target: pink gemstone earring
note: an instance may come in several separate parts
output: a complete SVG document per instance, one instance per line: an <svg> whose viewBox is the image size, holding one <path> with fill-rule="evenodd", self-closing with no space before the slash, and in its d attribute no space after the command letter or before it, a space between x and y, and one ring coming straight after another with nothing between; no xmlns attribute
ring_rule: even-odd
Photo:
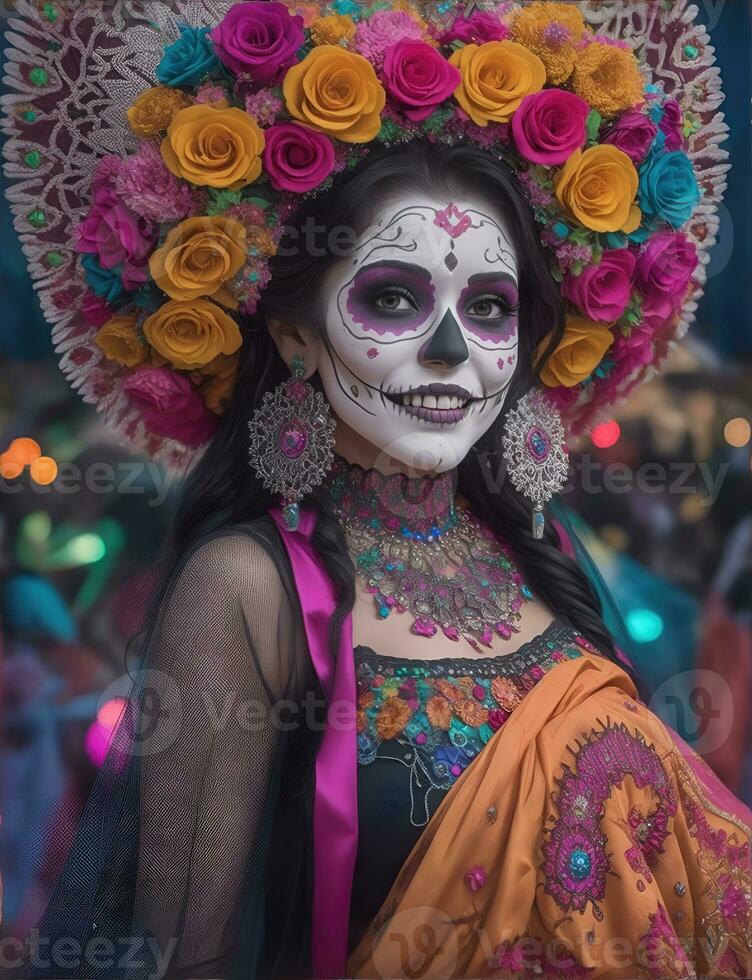
<svg viewBox="0 0 752 980"><path fill-rule="evenodd" d="M292 377L264 395L260 406L249 419L250 444L249 453L250 463L267 489L282 496L284 523L291 530L297 530L300 513L300 500L323 480L333 461L335 421L325 397L304 380L304 360L299 354L292 358Z"/></svg>

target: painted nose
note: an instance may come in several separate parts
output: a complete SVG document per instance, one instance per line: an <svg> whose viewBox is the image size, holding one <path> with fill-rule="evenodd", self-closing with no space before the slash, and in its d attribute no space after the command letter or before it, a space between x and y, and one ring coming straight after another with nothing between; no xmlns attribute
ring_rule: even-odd
<svg viewBox="0 0 752 980"><path fill-rule="evenodd" d="M419 352L419 359L425 363L450 367L458 366L469 358L469 351L460 327L452 312L448 309L433 334Z"/></svg>

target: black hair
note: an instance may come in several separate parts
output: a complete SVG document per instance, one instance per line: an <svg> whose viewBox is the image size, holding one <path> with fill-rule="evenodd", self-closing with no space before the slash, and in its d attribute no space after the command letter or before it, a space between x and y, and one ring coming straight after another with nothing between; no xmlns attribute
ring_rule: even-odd
<svg viewBox="0 0 752 980"><path fill-rule="evenodd" d="M332 186L303 203L271 264L272 277L255 315L243 326L246 334L236 387L217 434L186 483L176 519L173 544L180 553L205 533L261 517L275 501L248 466L248 419L266 392L289 376L266 326L266 318L273 315L292 323L313 315L327 271L342 253L295 248L306 222L324 229L347 227L361 232L369 223L375 207L387 195L407 188L457 198L464 193L481 194L501 211L511 231L518 258L520 307L518 364L507 394L504 410L459 466L457 489L474 511L509 546L534 593L547 603L556 616L571 625L610 659L617 660L614 643L604 623L599 600L582 568L563 552L557 530L549 520L542 540L533 539L530 506L505 477L501 441L506 414L536 382L541 364L558 343L564 328L564 308L529 206L513 171L501 160L475 146L434 143L426 139L372 152L350 171L337 177ZM333 648L341 624L355 602L355 573L340 525L334 516L328 493L322 487L304 500L318 514L313 542L338 592L338 608L331 624ZM536 365L536 352L543 343L545 350Z"/></svg>

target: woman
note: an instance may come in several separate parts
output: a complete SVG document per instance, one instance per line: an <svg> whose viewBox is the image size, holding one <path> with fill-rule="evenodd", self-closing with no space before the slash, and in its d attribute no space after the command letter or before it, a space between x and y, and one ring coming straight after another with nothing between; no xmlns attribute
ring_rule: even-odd
<svg viewBox="0 0 752 980"><path fill-rule="evenodd" d="M746 976L752 964L749 813L645 706L603 622L596 594L542 509L566 478L562 425L545 389L576 419L633 383L674 334L691 272L689 240L670 231L696 200L687 162L663 159L679 136L669 99L644 93L632 52L594 40L576 8L559 4L361 8L252 2L235 5L208 33L186 27L158 64L160 83L129 110L131 128L145 141L133 163L110 160L94 172L93 203L76 237L88 288L107 308L93 341L128 400L118 410L129 434L169 453L206 442L212 418L223 417L188 478L173 537L176 560L144 644L144 664L60 882L39 927L42 938L74 937L78 960L33 947L23 966L35 975L215 977ZM650 339L641 354L618 339L633 331ZM135 955L113 963L124 936ZM684 249L686 276L668 257ZM545 227L552 207L566 223ZM687 31L668 14L663 30ZM160 234L137 217L168 223Z"/></svg>

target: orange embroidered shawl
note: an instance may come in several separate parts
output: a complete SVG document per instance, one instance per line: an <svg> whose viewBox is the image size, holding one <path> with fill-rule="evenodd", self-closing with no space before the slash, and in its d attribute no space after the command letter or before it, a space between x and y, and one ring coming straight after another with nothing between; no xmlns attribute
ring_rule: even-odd
<svg viewBox="0 0 752 980"><path fill-rule="evenodd" d="M639 701L630 678L614 664L584 650L583 657L558 665L539 682L448 793L404 865L381 910L348 962L348 977L401 977L417 980L518 977L630 977L752 976L752 871L750 863L750 812L723 788L705 764Z"/></svg>

